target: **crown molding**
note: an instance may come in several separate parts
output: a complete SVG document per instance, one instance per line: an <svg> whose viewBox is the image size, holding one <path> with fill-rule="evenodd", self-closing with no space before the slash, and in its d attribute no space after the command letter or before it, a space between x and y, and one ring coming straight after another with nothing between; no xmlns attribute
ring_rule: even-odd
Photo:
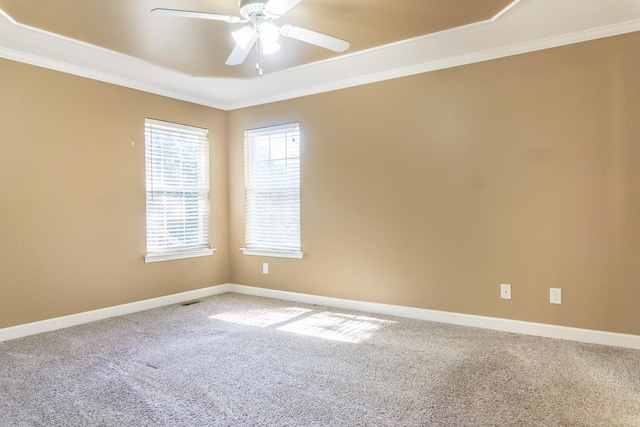
<svg viewBox="0 0 640 427"><path fill-rule="evenodd" d="M640 19L599 28L563 35L485 50L438 60L425 62L408 66L370 74L347 79L285 92L270 96L227 105L225 109L230 110L243 108L311 95L363 85L465 65L548 49L582 42L640 31ZM413 39L394 44L396 46L403 44L408 45L417 42ZM390 46L383 46L370 51L386 49ZM489 23L488 20L481 23Z"/></svg>
<svg viewBox="0 0 640 427"><path fill-rule="evenodd" d="M192 76L116 52L21 24L13 19L0 9L0 57L96 80L227 111L311 95L469 64L633 32L640 31L640 4L634 0L618 0L616 8L608 7L598 0L564 0L560 2L547 2L536 0L524 0L497 21L488 20L378 47L250 79L239 79Z"/></svg>

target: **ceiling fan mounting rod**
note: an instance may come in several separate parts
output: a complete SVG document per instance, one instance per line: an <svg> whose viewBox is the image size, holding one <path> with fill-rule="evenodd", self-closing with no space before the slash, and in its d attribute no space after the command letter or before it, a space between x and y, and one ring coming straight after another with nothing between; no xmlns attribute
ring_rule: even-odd
<svg viewBox="0 0 640 427"><path fill-rule="evenodd" d="M247 19L251 19L254 15L258 15L270 18L274 18L268 12L265 8L267 1L265 0L238 0L240 8L240 13L243 17Z"/></svg>

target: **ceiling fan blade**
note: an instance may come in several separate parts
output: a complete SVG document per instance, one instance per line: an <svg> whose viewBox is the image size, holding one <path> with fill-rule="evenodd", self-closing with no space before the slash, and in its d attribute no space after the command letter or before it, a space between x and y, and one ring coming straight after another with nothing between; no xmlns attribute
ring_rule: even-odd
<svg viewBox="0 0 640 427"><path fill-rule="evenodd" d="M228 58L225 63L227 65L239 65L243 63L254 45L258 37L254 36L244 49L240 46L236 45Z"/></svg>
<svg viewBox="0 0 640 427"><path fill-rule="evenodd" d="M350 42L307 29L290 25L283 25L280 29L281 35L319 46L337 52L345 52L350 46Z"/></svg>
<svg viewBox="0 0 640 427"><path fill-rule="evenodd" d="M202 12L180 10L159 8L151 9L151 12L156 14L163 15L178 17L192 18L214 20L219 21L223 21L233 23L241 22L243 20L241 18L234 16L224 15Z"/></svg>
<svg viewBox="0 0 640 427"><path fill-rule="evenodd" d="M302 0L270 0L265 4L264 8L269 14L274 15L278 17L283 15L292 8L298 4Z"/></svg>

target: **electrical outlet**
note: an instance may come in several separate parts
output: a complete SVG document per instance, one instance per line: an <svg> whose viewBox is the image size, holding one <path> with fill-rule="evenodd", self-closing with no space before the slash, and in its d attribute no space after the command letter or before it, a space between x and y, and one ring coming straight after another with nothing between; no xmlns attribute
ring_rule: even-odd
<svg viewBox="0 0 640 427"><path fill-rule="evenodd" d="M263 274L269 274L269 264L267 263L263 263L263 268L262 266Z"/></svg>
<svg viewBox="0 0 640 427"><path fill-rule="evenodd" d="M511 285L509 284L501 284L501 298L504 299L511 299Z"/></svg>
<svg viewBox="0 0 640 427"><path fill-rule="evenodd" d="M555 304L561 304L561 288L550 288L550 303Z"/></svg>

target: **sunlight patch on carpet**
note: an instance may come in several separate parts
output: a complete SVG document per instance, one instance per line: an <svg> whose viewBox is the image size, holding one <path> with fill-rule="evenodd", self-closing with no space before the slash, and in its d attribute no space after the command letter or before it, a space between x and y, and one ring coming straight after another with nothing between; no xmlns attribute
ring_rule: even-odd
<svg viewBox="0 0 640 427"><path fill-rule="evenodd" d="M331 340L353 343L359 343L371 337L374 332L382 327L384 324L395 323L394 321L380 319L364 316L327 312L322 312L282 326L276 330L294 333Z"/></svg>
<svg viewBox="0 0 640 427"><path fill-rule="evenodd" d="M386 324L396 323L395 321L380 319L367 316L330 312L324 312L313 314L301 319L292 320L303 315L313 313L313 310L297 307L287 307L275 309L255 309L227 312L209 316L209 319L250 326L265 327L286 323L276 329L280 331L336 341L355 343L359 343L370 338L374 332Z"/></svg>
<svg viewBox="0 0 640 427"><path fill-rule="evenodd" d="M303 314L311 312L313 310L295 307L286 307L288 308L270 309L254 309L222 313L217 315L209 316L210 319L219 320L227 322L252 326L265 327L288 321Z"/></svg>

